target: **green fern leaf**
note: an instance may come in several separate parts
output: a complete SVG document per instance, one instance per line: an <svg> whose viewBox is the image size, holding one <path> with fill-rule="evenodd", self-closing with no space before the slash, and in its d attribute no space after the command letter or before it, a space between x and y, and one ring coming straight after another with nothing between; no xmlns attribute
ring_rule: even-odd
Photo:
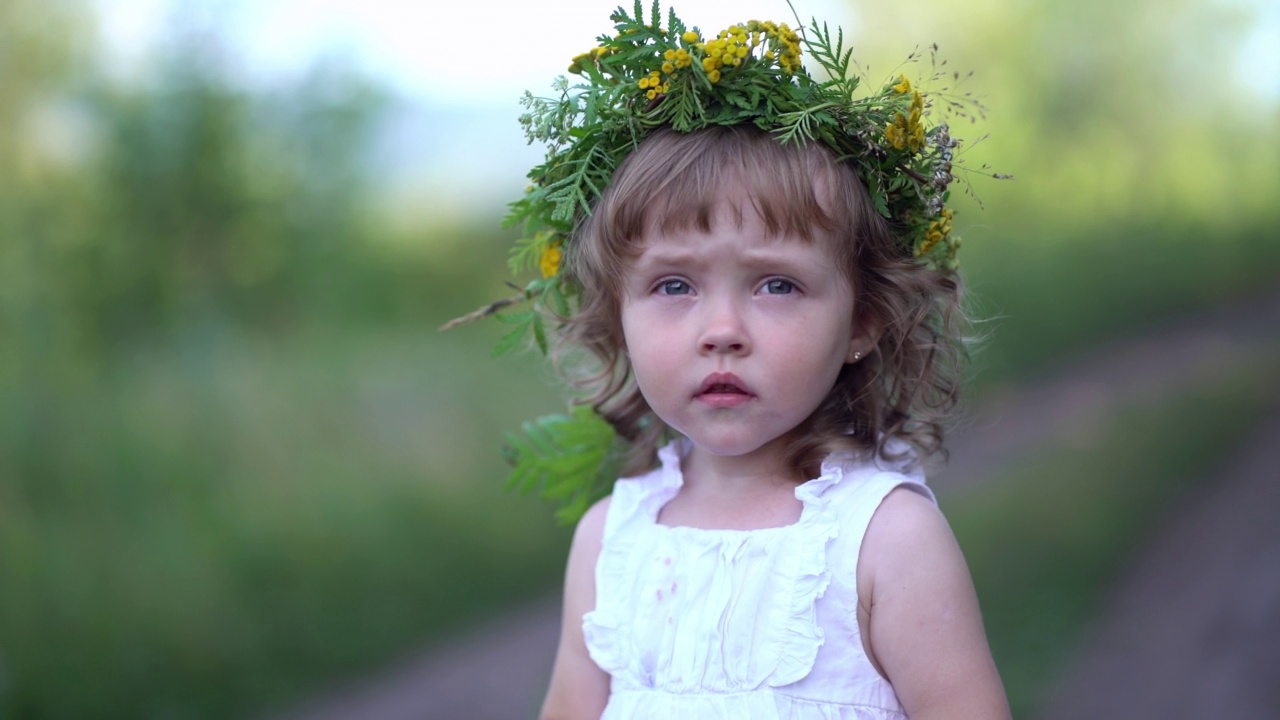
<svg viewBox="0 0 1280 720"><path fill-rule="evenodd" d="M566 415L545 416L522 425L523 435L508 434L504 454L513 467L507 479L507 487L525 493L536 490L545 499L563 503L556 517L563 523L575 521L593 501L605 495L613 480L616 436L613 426L587 406L576 406Z"/></svg>

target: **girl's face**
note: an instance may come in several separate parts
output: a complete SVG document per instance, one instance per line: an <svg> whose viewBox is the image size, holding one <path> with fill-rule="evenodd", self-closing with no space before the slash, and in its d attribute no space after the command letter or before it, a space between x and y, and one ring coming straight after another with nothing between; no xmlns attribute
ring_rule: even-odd
<svg viewBox="0 0 1280 720"><path fill-rule="evenodd" d="M665 234L650 232L641 239L639 256L631 262L623 288L621 319L625 342L639 388L656 415L693 441L696 448L719 456L752 456L773 463L786 442L785 436L807 418L828 395L842 366L870 349L873 339L856 325L852 287L821 240L772 235L741 191L735 199L744 212L740 225L722 203L707 234L696 228Z"/></svg>

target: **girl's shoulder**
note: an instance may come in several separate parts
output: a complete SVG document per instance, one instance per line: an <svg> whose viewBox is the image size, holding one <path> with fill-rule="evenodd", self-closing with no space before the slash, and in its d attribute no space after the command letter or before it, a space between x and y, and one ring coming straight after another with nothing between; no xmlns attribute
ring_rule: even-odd
<svg viewBox="0 0 1280 720"><path fill-rule="evenodd" d="M869 524L861 548L857 570L859 619L867 638L868 658L894 680L894 689L909 713L926 708L970 708L965 717L1008 717L1008 711L982 627L976 593L962 553L949 524L933 501L899 486L883 499Z"/></svg>
<svg viewBox="0 0 1280 720"><path fill-rule="evenodd" d="M589 575L597 562L603 543L605 527L609 516L612 498L605 497L592 505L578 521L571 541L569 565L570 575L574 572L575 565L579 567L579 571Z"/></svg>

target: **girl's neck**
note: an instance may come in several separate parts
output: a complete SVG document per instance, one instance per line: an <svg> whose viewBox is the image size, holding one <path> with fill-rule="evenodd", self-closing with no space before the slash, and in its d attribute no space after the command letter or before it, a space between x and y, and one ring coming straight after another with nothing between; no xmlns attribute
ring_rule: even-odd
<svg viewBox="0 0 1280 720"><path fill-rule="evenodd" d="M755 490L783 485L793 485L789 472L778 453L761 452L740 456L718 456L691 446L684 454L681 461L681 468L686 487L697 489L700 494L721 495L749 494Z"/></svg>
<svg viewBox="0 0 1280 720"><path fill-rule="evenodd" d="M659 522L666 525L718 529L750 530L790 525L798 520L803 505L794 497L796 484L779 458L768 454L745 456L714 456L691 447L681 457L681 471L685 481L678 494L659 513Z"/></svg>

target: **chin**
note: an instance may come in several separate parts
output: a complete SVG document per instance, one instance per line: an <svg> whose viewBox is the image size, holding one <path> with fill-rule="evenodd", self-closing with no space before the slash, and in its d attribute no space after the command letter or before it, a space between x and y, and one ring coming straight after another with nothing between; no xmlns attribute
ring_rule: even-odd
<svg viewBox="0 0 1280 720"><path fill-rule="evenodd" d="M750 439L744 438L711 438L690 436L686 434L692 444L701 451L719 457L739 457L755 454L773 441L763 442L755 438Z"/></svg>

